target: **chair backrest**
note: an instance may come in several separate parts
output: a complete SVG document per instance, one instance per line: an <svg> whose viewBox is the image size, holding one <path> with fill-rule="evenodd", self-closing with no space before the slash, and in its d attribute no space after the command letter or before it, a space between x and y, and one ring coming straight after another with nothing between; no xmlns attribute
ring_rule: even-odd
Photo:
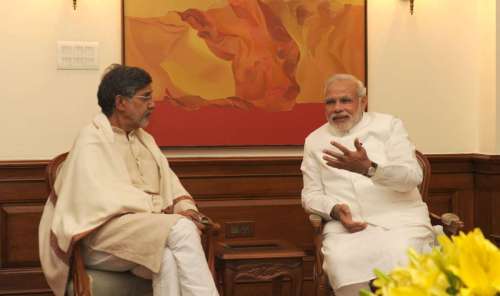
<svg viewBox="0 0 500 296"><path fill-rule="evenodd" d="M423 179L421 183L418 187L424 202L427 202L428 194L430 183L431 171L431 167L430 163L427 158L424 154L417 150L415 152L418 162L422 169L423 173Z"/></svg>
<svg viewBox="0 0 500 296"><path fill-rule="evenodd" d="M46 178L49 191L53 196L56 200L57 197L54 190L54 185L60 166L64 161L66 158L68 154L68 152L61 154L52 159L48 164L46 168Z"/></svg>
<svg viewBox="0 0 500 296"><path fill-rule="evenodd" d="M84 264L80 249L80 244L78 243L74 245L71 257L71 264L70 262L71 269L70 273L72 274L72 284L71 286L75 295L91 296L90 288L91 290L90 280L86 271L85 270ZM55 156L48 164L46 168L46 179L48 187L50 191L51 197L55 203L57 200L57 196L54 189L54 184L58 173L62 163L64 162L68 155L68 152Z"/></svg>

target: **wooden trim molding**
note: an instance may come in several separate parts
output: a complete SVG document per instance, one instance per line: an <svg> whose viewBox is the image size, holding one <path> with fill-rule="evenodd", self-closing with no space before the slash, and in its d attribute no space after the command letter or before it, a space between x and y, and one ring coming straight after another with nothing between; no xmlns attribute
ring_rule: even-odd
<svg viewBox="0 0 500 296"><path fill-rule="evenodd" d="M431 164L431 168L432 174L442 174L449 173L454 174L465 173L469 173L473 172L474 168L474 164L473 160L474 158L474 154L425 154Z"/></svg>

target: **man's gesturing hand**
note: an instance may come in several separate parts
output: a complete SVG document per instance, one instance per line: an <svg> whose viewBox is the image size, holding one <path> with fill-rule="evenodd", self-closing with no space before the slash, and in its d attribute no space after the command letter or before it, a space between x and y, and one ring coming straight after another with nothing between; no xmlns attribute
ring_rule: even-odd
<svg viewBox="0 0 500 296"><path fill-rule="evenodd" d="M332 145L340 150L342 153L337 152L327 149L323 150L323 158L326 162L327 165L335 168L342 169L361 174L367 174L368 169L371 165L371 162L367 155L366 150L362 146L362 145L356 137L354 144L356 151L350 151L344 146L334 141L331 142Z"/></svg>
<svg viewBox="0 0 500 296"><path fill-rule="evenodd" d="M333 207L331 215L333 218L339 220L346 229L351 233L360 231L366 228L368 223L364 222L353 221L351 212L349 206L346 204L338 204Z"/></svg>

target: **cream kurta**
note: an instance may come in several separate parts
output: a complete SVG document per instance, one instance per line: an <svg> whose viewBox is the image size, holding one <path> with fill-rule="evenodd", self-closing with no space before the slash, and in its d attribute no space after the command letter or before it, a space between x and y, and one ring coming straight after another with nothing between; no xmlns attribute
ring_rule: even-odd
<svg viewBox="0 0 500 296"><path fill-rule="evenodd" d="M133 172L144 172L144 170L129 170L123 153L117 152L118 143L108 119L102 113L94 117L93 123L82 130L62 167L54 185L57 196L57 203L53 195L47 201L40 224L39 233L40 258L43 270L50 286L56 295L64 295L68 274L68 267L65 256L76 241L91 233L88 242L95 249L111 253L116 256L142 265L154 272L159 271L164 248L169 229L181 216L158 213L162 209L172 208L175 198L189 195L169 167L168 162L150 135L141 129L136 130L134 135L150 152L155 164L147 162L143 163L159 171L159 183L147 182L138 185ZM190 208L196 209L193 203L185 200L173 206L174 213ZM154 191L157 186L160 192L149 192L148 188Z"/></svg>
<svg viewBox="0 0 500 296"><path fill-rule="evenodd" d="M422 179L422 171L416 159L414 146L410 141L401 121L389 115L369 112L364 113L362 119L346 134L340 135L327 123L311 133L306 139L304 147L304 156L301 168L303 174L304 186L302 192L302 204L307 211L320 215L327 221L324 230L325 237L337 237L335 250L342 250L343 254L333 254L333 256L356 257L362 260L361 252L370 252L370 244L377 236L371 236L367 230L358 232L356 244L348 239L350 235L340 222L332 219L329 214L336 203L349 204L354 221L365 221L372 227L388 230L401 228L416 229L417 236L426 238L432 233L426 204L422 200L417 187ZM371 178L345 170L329 167L322 158L324 149L338 150L329 143L333 140L354 151L354 141L357 137L367 152L369 159L379 164L376 174ZM347 283L348 279L337 278L336 287L354 282L348 272L352 266L356 266L352 272L357 274L361 268L365 268L367 274L371 274L373 267L370 262L348 262L344 261L346 265L335 264L335 269L347 276L351 282ZM381 250L371 250L376 253ZM358 282L366 280L360 278Z"/></svg>

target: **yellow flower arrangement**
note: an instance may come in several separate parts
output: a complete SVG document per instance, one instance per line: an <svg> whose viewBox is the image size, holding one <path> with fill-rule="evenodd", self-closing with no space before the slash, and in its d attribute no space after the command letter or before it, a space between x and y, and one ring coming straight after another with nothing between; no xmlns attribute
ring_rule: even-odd
<svg viewBox="0 0 500 296"><path fill-rule="evenodd" d="M390 296L446 296L450 295L471 296L500 296L500 251L495 245L485 238L478 228L467 234L461 233L451 239L444 235L437 237L441 248L434 248L429 254L419 254L412 249L408 250L409 262L408 267L396 268L387 275L378 270L374 270L377 278L373 283L377 289L375 294L364 290L359 293L363 296L373 296L377 295Z"/></svg>

